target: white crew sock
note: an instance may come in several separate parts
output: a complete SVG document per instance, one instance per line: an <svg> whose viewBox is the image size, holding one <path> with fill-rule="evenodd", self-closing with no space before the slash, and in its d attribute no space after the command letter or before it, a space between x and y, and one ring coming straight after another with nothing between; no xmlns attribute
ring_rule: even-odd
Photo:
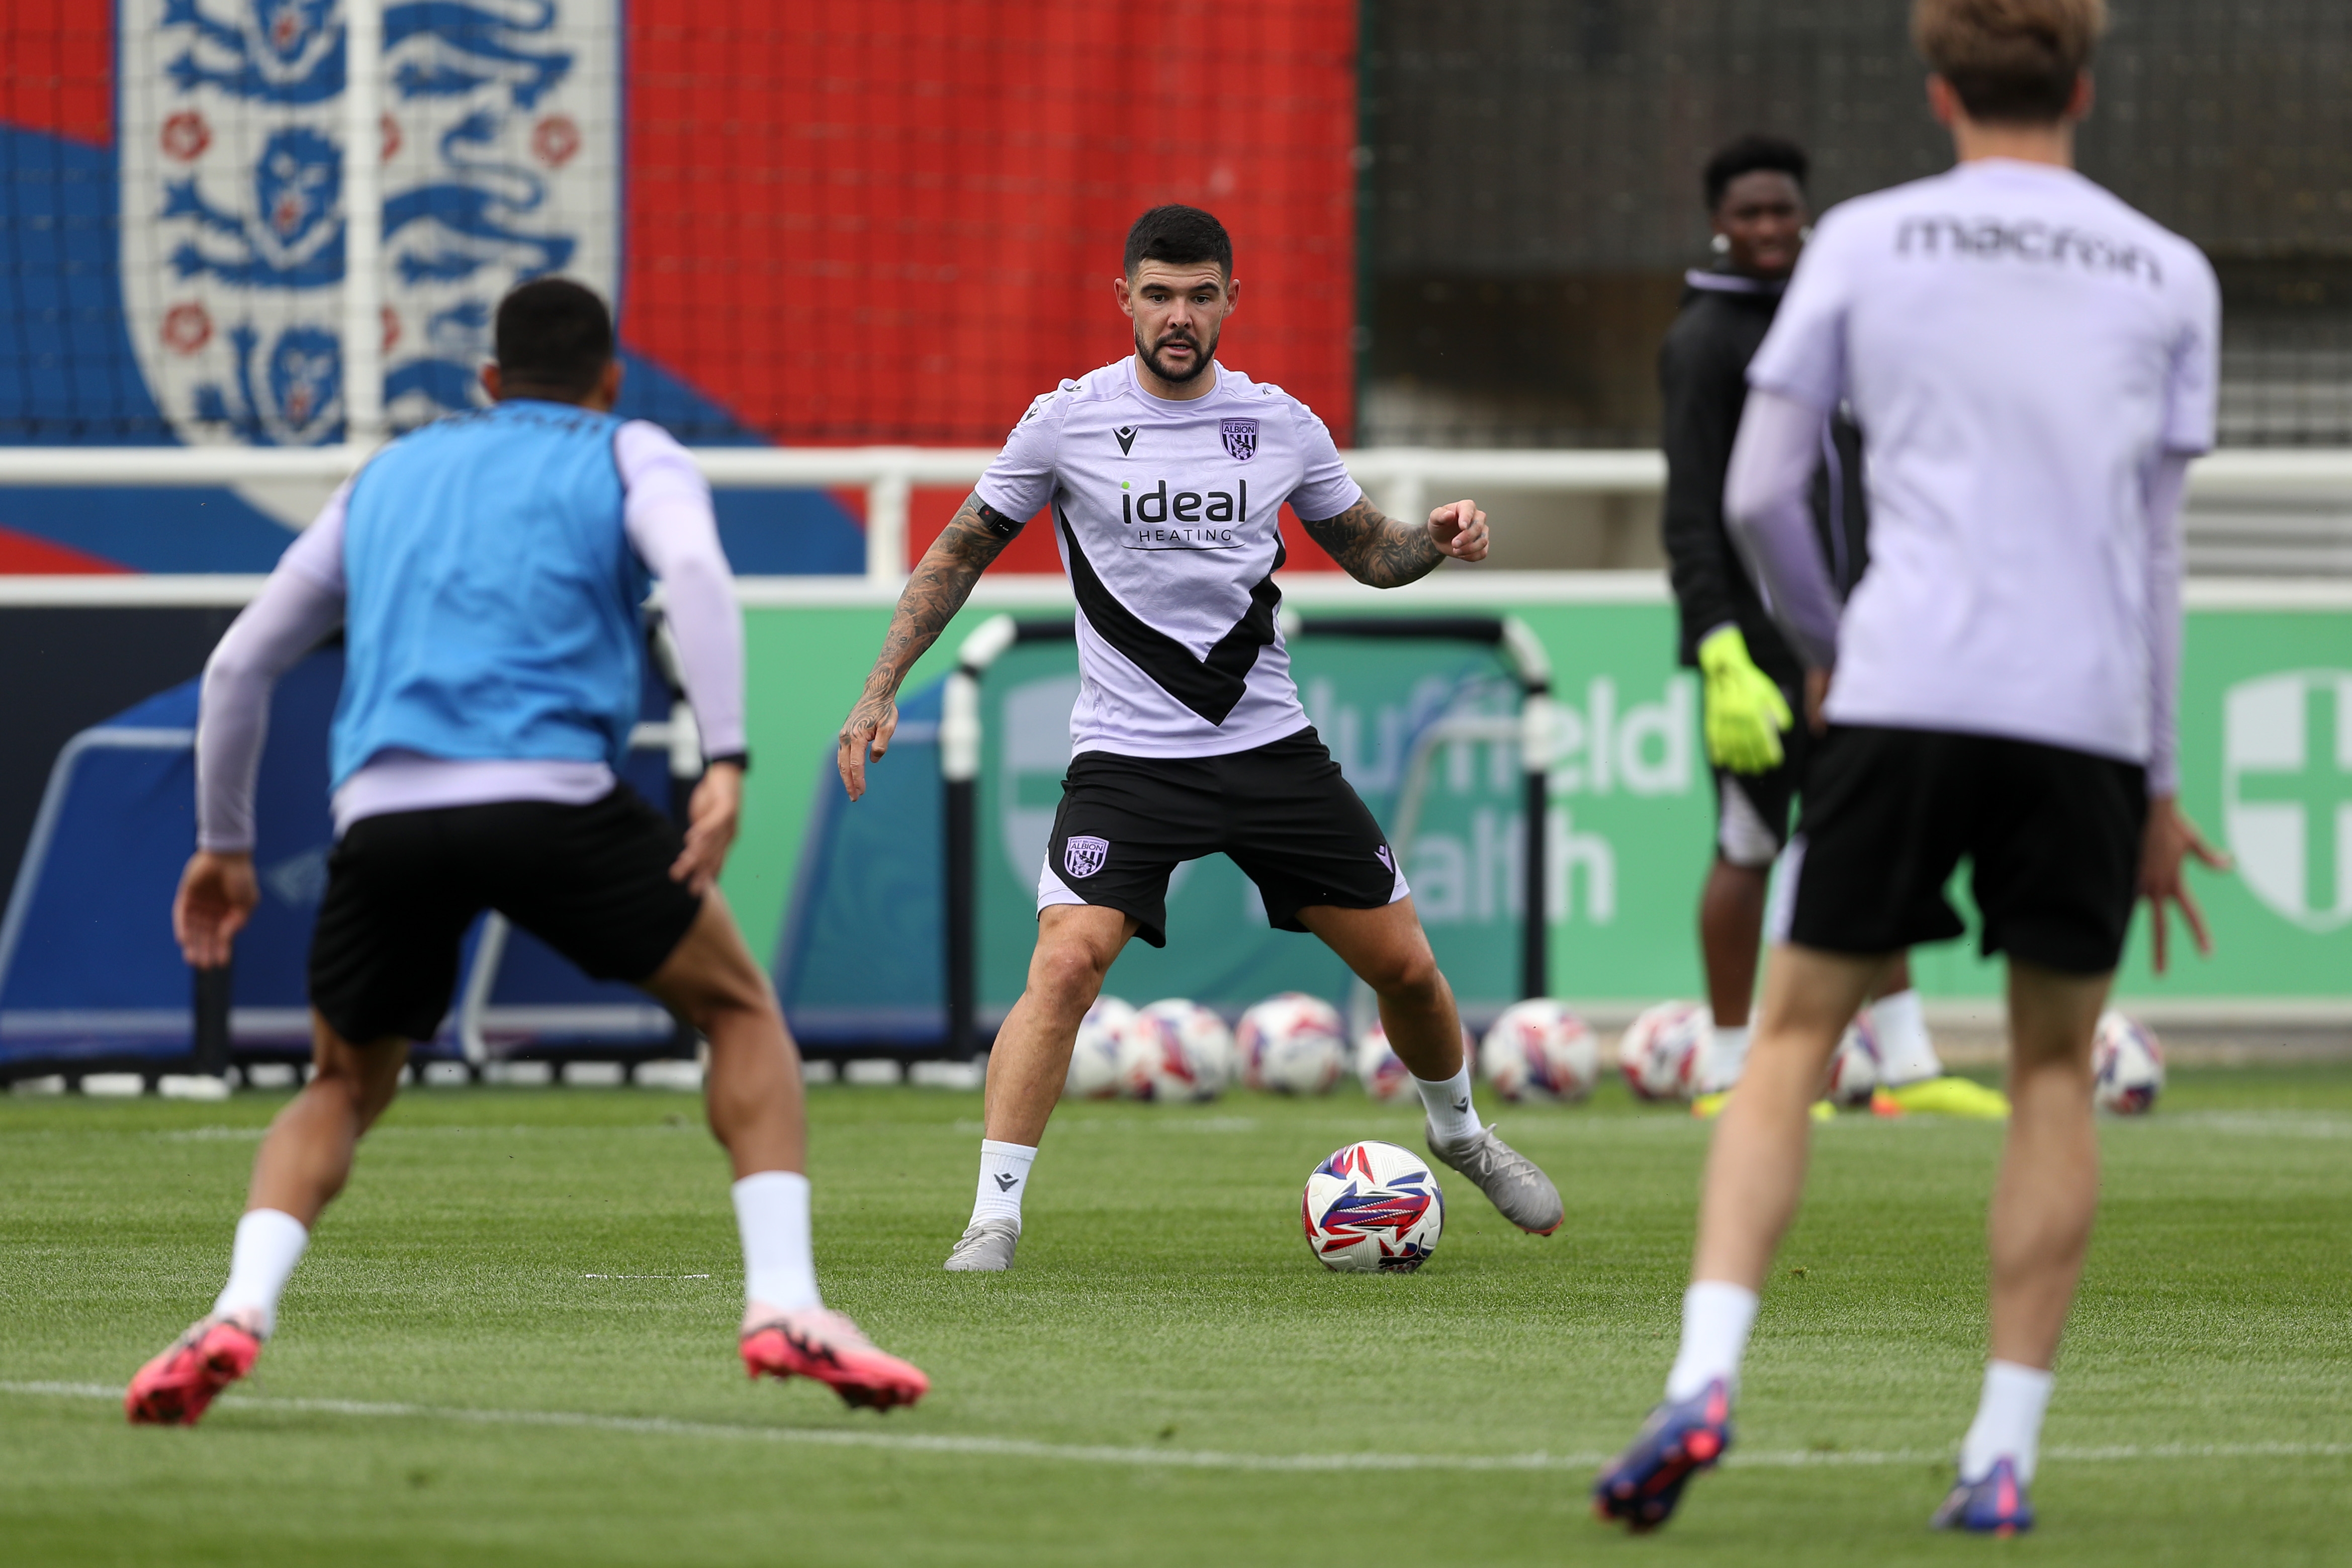
<svg viewBox="0 0 2352 1568"><path fill-rule="evenodd" d="M1698 1065L1697 1093L1710 1093L1730 1089L1737 1084L1742 1073L1752 1034L1749 1026L1713 1026Z"/></svg>
<svg viewBox="0 0 2352 1568"><path fill-rule="evenodd" d="M1022 1206L1030 1172L1038 1151L1036 1147L983 1138L975 1203L971 1218L973 1224L984 1219L1008 1220L1017 1231L1022 1222Z"/></svg>
<svg viewBox="0 0 2352 1568"><path fill-rule="evenodd" d="M308 1247L309 1230L289 1213L258 1207L242 1215L236 1230L230 1275L213 1309L213 1316L238 1315L249 1321L257 1319L259 1334L266 1339L273 1331L278 1303L287 1283Z"/></svg>
<svg viewBox="0 0 2352 1568"><path fill-rule="evenodd" d="M821 1306L814 1266L810 1211L811 1183L803 1174L768 1170L735 1181L731 1192L744 1258L747 1306L758 1306L783 1313Z"/></svg>
<svg viewBox="0 0 2352 1568"><path fill-rule="evenodd" d="M1960 1460L1961 1480L1970 1482L1982 1479L2000 1458L2012 1459L2020 1484L2031 1483L2037 1467L2039 1437L2053 1381L2053 1373L1996 1359L1988 1362L1979 1410L1964 1439Z"/></svg>
<svg viewBox="0 0 2352 1568"><path fill-rule="evenodd" d="M1428 1114L1431 1135L1437 1143L1453 1145L1475 1135L1483 1129L1474 1106L1471 1066L1466 1051L1463 1067L1450 1078L1440 1082L1412 1077Z"/></svg>
<svg viewBox="0 0 2352 1568"><path fill-rule="evenodd" d="M1736 1394L1741 1361L1759 1303L1757 1292L1726 1281L1703 1281L1693 1283L1685 1292L1680 1351L1667 1380L1665 1393L1669 1401L1691 1398L1703 1391L1713 1381L1721 1377L1729 1391Z"/></svg>
<svg viewBox="0 0 2352 1568"><path fill-rule="evenodd" d="M1925 1022L1922 1001L1916 989L1907 989L1869 1003L1869 1010L1879 1043L1881 1081L1892 1087L1942 1076L1946 1070L1936 1051Z"/></svg>

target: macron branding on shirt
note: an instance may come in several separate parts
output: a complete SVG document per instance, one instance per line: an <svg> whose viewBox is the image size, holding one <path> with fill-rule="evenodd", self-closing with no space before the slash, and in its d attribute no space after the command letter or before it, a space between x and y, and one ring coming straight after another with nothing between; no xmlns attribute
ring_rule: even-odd
<svg viewBox="0 0 2352 1568"><path fill-rule="evenodd" d="M2142 245L2061 223L2055 225L2039 218L1964 217L1951 212L1905 217L1895 230L1895 249L1898 256L1917 256L1923 259L1949 257L2113 273L2161 289L2165 275L2156 253Z"/></svg>
<svg viewBox="0 0 2352 1568"><path fill-rule="evenodd" d="M2199 250L2074 171L2007 160L1985 160L1841 204L1822 218L1748 374L1751 384L1823 410L1848 400L1865 439L1871 564L1845 606L1828 716L1838 721L2002 735L2137 762L2152 755L2152 574L2178 553L2159 547L2147 488L2161 459L2209 450L2214 436L2220 320L2215 275Z"/></svg>
<svg viewBox="0 0 2352 1568"><path fill-rule="evenodd" d="M1280 599L1272 576L1284 560L1278 516L1285 503L1310 520L1339 515L1361 497L1323 423L1289 394L1213 363L1214 387L1200 399L1174 402L1143 392L1131 360L1121 360L1036 399L977 488L982 501L1005 515L1025 518L1048 507L1076 602L1082 688L1072 716L1073 748L1148 757L1223 756L1267 743L1307 727L1275 616Z"/></svg>

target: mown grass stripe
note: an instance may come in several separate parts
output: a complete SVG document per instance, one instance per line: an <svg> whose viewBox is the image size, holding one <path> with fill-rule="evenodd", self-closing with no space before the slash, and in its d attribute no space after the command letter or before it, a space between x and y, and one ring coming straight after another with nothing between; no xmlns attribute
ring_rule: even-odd
<svg viewBox="0 0 2352 1568"><path fill-rule="evenodd" d="M219 1408L313 1413L357 1417L438 1420L478 1425L528 1427L1108 1465L1276 1472L1420 1470L1512 1471L1586 1470L1604 1463L1612 1456L1597 1453L1485 1455L1365 1453L1255 1454L1157 1448L1055 1444L1012 1437L763 1427L575 1412L500 1410L395 1403L228 1395L216 1401ZM2122 1445L2045 1449L2044 1458L2077 1463L2178 1458L2337 1458L2352 1456L2352 1444L2337 1443ZM1792 1450L1731 1454L1724 1462L1733 1468L1885 1467L1949 1460L1949 1450ZM0 1394L120 1401L121 1389L92 1383L0 1381Z"/></svg>

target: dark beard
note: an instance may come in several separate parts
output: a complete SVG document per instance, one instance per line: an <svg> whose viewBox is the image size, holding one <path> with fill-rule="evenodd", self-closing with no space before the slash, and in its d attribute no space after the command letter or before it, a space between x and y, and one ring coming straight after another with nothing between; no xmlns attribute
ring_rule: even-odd
<svg viewBox="0 0 2352 1568"><path fill-rule="evenodd" d="M1181 374L1171 372L1160 362L1154 354L1148 351L1139 331L1135 339L1137 352L1146 365L1164 381L1176 385L1184 385L1198 378L1213 361L1218 340L1214 336L1204 345L1194 344L1197 350L1192 369Z"/></svg>

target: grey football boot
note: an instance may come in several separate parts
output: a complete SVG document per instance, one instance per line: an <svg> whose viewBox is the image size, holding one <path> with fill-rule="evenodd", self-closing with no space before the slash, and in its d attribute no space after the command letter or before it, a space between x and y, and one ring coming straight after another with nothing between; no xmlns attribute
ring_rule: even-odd
<svg viewBox="0 0 2352 1568"><path fill-rule="evenodd" d="M975 1220L964 1232L942 1267L948 1271L1004 1271L1012 1266L1019 1233L1018 1226L1005 1219Z"/></svg>
<svg viewBox="0 0 2352 1568"><path fill-rule="evenodd" d="M1492 1126L1484 1127L1469 1138L1452 1145L1442 1145L1425 1122L1425 1137L1432 1154L1444 1164L1469 1178L1490 1200L1503 1216L1522 1229L1538 1235L1550 1235L1564 1223L1564 1206L1554 1184L1535 1164L1502 1142Z"/></svg>

